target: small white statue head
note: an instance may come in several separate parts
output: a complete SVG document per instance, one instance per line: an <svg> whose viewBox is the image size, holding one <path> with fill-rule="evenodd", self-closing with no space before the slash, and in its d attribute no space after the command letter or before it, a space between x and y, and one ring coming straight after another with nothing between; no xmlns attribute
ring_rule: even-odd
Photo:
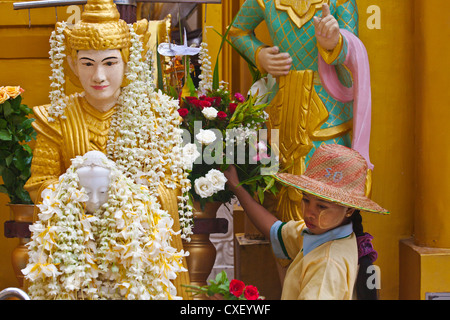
<svg viewBox="0 0 450 320"><path fill-rule="evenodd" d="M111 180L111 169L109 169L110 163L109 165L110 160L101 152L97 151L91 151L84 154L82 164L77 168L76 173L78 174L80 186L84 188L89 198L86 204L86 211L92 214L108 201L108 193Z"/></svg>

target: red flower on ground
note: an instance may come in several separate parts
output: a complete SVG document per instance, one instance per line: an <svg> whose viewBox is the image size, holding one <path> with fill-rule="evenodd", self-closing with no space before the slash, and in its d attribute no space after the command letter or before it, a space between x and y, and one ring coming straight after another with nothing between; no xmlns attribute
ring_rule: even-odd
<svg viewBox="0 0 450 320"><path fill-rule="evenodd" d="M180 116L184 118L189 112L190 111L186 108L182 108L178 109L178 112Z"/></svg>
<svg viewBox="0 0 450 320"><path fill-rule="evenodd" d="M220 110L217 114L217 117L221 120L225 120L227 118L227 114L225 112L221 111Z"/></svg>
<svg viewBox="0 0 450 320"><path fill-rule="evenodd" d="M242 294L245 287L245 286L244 282L241 281L236 279L232 279L230 283L229 288L230 293L237 297L240 297Z"/></svg>
<svg viewBox="0 0 450 320"><path fill-rule="evenodd" d="M249 285L245 287L244 296L247 300L257 300L259 296L259 293L256 287L251 285Z"/></svg>

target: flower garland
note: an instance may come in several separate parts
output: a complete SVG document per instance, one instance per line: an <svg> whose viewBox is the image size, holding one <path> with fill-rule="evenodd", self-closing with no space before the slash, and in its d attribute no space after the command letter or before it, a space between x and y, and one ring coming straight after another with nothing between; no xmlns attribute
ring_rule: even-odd
<svg viewBox="0 0 450 320"><path fill-rule="evenodd" d="M212 89L212 85L213 81L211 65L211 58L209 54L208 46L207 42L203 42L199 45L201 49L199 53L199 58L201 74L199 76L200 81L199 82L198 90L201 95L205 95L208 91ZM205 37L206 35L206 28L205 30Z"/></svg>
<svg viewBox="0 0 450 320"><path fill-rule="evenodd" d="M57 117L65 118L64 113L67 98L65 94L64 87L65 79L63 66L64 58L66 57L65 50L65 44L64 42L65 36L63 32L67 25L66 21L56 24L56 30L52 31L50 39L50 49L49 53L51 60L52 75L50 77L52 90L50 92L49 96L51 104L49 111L49 121L54 122Z"/></svg>
<svg viewBox="0 0 450 320"><path fill-rule="evenodd" d="M122 89L111 124L107 149L108 156L115 161L120 169L137 182L147 185L151 193L156 195L161 182L168 188L175 189L179 183L183 195L190 191L190 184L182 157L182 131L179 127L180 121L177 111L178 101L154 89L151 79L151 56L147 55L145 60L141 59L142 44L132 25L130 24L131 43L130 56L125 75L131 84ZM192 207L188 204L188 196L180 196L179 201L179 208L180 222L183 238L189 241L192 228ZM166 171L170 171L170 178L166 175Z"/></svg>
<svg viewBox="0 0 450 320"><path fill-rule="evenodd" d="M87 196L84 189L79 187L79 179L76 171L86 159L83 155L72 160L72 165L60 178L59 183L48 187L43 193L43 203L38 206L40 210L39 220L30 227L32 234L31 241L27 244L29 248L29 263L23 271L25 277L32 281L29 290L32 299L178 299L175 288L171 281L175 278L177 272L187 271L182 266L183 251L177 252L170 244L171 237L175 234L171 228L173 223L171 216L161 209L154 196L149 194L147 187L136 184L118 170L113 162L104 158L102 166L111 171L111 182L108 201L92 215L86 214L84 209Z"/></svg>

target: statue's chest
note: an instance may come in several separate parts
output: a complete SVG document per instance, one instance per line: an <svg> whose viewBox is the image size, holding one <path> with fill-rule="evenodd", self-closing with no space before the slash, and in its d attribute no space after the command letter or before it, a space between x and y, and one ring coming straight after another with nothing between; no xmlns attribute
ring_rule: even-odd
<svg viewBox="0 0 450 320"><path fill-rule="evenodd" d="M91 117L87 119L87 126L89 133L89 141L92 149L101 151L106 153L107 142L108 140L109 130L111 122L111 118L105 120L101 120Z"/></svg>

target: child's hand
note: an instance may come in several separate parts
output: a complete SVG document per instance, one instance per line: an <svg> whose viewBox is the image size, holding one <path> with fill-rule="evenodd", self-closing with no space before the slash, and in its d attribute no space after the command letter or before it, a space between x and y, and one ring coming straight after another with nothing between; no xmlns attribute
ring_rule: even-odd
<svg viewBox="0 0 450 320"><path fill-rule="evenodd" d="M233 192L240 182L238 177L236 169L234 165L229 165L227 169L223 172L225 176L227 179L227 184L230 190Z"/></svg>
<svg viewBox="0 0 450 320"><path fill-rule="evenodd" d="M322 9L322 19L316 16L312 19L315 27L315 34L318 42L324 49L329 50L333 50L337 45L339 41L340 34L340 30L338 22L330 12L330 8L327 4L323 4Z"/></svg>

